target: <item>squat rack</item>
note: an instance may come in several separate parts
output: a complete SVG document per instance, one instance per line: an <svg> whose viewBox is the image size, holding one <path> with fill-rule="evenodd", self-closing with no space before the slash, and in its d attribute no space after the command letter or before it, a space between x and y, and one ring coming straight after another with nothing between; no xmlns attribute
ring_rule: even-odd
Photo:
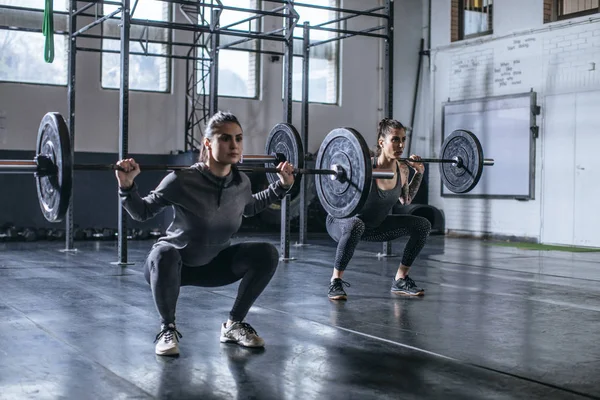
<svg viewBox="0 0 600 400"><path fill-rule="evenodd" d="M195 136L200 127L218 108L218 68L219 50L228 49L283 56L284 64L284 83L283 122L292 123L293 56L303 56L302 87L302 108L301 131L304 149L308 149L309 59L310 48L355 36L385 39L384 88L384 115L392 117L393 78L392 74L393 46L393 0L383 0L386 5L365 10L358 10L310 4L288 0L268 0L283 6L268 10L224 6L221 0L156 0L176 6L188 22L160 21L133 18L139 0L68 0L68 12L53 12L67 18L67 31L54 30L56 34L66 35L68 39L68 119L72 156L74 151L76 104L75 100L77 51L118 53L104 48L81 47L77 45L77 38L100 39L120 39L120 66L119 159L128 157L129 111L129 55L143 55L187 60L185 151L195 150L199 144ZM303 27L303 38L294 37L293 32L299 18L295 6L333 11L342 16L313 26L306 22ZM289 210L290 195L281 201L281 259L290 260L289 252L290 219ZM285 26L269 32L251 30L232 29L235 25L260 19L266 16L281 17ZM349 20L359 16L373 17L384 20L384 24L359 31L327 27L331 24ZM127 223L126 216L119 202L118 209L118 261L114 264L127 265ZM300 190L301 203L299 244L304 245L306 241L308 203L306 193L306 179L302 179ZM172 41L171 37L161 40L150 37L150 31L165 30L169 32L176 30L192 32L194 36L192 43ZM235 46L253 40L283 42L284 52L279 52L260 49L240 49ZM73 200L71 199L66 221L65 251L74 251L74 241ZM219 23L220 14L225 10L238 11L252 14L252 16L222 27ZM103 28L100 34L89 34L88 30L112 20L119 23L119 37L105 36ZM144 51L140 53L130 51L131 27L142 27L140 42ZM310 42L310 30L328 31L337 34L332 39ZM148 53L148 43L168 45L168 54ZM0 5L0 9L37 13L44 10L15 6ZM224 45L220 45L220 35L239 37L242 39ZM41 32L41 29L7 26L0 26L5 29ZM294 54L294 39L302 40L302 54ZM190 48L185 55L174 55L173 48L179 46ZM104 14L102 4L117 7L114 11ZM207 75L209 82L209 95L205 93ZM210 10L210 21L206 16L206 9ZM372 33L386 29L384 34ZM198 91L197 86L202 85L202 91ZM95 13L88 11L95 6Z"/></svg>

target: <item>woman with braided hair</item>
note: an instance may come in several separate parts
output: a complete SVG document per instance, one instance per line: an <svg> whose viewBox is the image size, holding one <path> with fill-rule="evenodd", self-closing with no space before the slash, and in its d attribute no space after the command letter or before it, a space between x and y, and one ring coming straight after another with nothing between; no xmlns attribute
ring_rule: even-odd
<svg viewBox="0 0 600 400"><path fill-rule="evenodd" d="M390 180L373 180L368 200L359 214L350 218L337 219L328 214L326 225L329 235L338 243L334 262L334 266L329 288L328 297L333 300L347 300L347 295L343 287L351 284L342 280L343 273L349 263L360 240L375 242L390 241L408 235L409 239L404 249L402 261L394 278L391 288L392 293L413 296L423 295L424 291L408 275L410 267L424 246L431 230L431 224L426 218L409 215L389 215L390 211L398 200L403 205L409 205L417 192L423 177L424 167L419 156L411 155L411 161L401 162L399 160L403 153L406 140L406 129L398 120L384 118L378 124L377 150L373 162L373 169L394 169L395 177ZM409 183L409 167L416 172Z"/></svg>

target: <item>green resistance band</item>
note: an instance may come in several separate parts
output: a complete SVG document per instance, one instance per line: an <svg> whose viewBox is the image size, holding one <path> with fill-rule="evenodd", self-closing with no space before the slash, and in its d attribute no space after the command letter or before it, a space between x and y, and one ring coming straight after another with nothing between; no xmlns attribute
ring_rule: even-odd
<svg viewBox="0 0 600 400"><path fill-rule="evenodd" d="M45 37L44 58L47 63L52 63L54 59L54 35L53 12L53 0L45 0L45 6L43 23L42 32Z"/></svg>

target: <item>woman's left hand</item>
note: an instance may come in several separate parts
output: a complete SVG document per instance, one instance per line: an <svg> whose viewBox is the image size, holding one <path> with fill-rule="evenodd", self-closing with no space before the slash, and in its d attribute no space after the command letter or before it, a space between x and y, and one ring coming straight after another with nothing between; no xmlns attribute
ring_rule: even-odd
<svg viewBox="0 0 600 400"><path fill-rule="evenodd" d="M278 175L282 184L287 187L291 187L294 183L294 169L293 165L286 161L279 164L276 168L280 171Z"/></svg>
<svg viewBox="0 0 600 400"><path fill-rule="evenodd" d="M416 172L423 174L425 168L423 163L408 161L407 160L407 164L411 166ZM421 157L414 154L409 157L410 161L411 160L417 161L421 159Z"/></svg>

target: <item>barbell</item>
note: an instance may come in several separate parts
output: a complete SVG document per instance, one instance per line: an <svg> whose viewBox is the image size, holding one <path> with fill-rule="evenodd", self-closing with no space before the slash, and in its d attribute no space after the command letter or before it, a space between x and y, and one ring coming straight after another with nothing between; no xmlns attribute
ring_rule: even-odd
<svg viewBox="0 0 600 400"><path fill-rule="evenodd" d="M373 169L368 147L363 137L353 128L336 128L328 134L319 149L315 169L304 168L304 152L300 136L292 124L279 123L270 131L265 148L266 155L244 155L236 167L243 172L265 172L270 183L278 180L277 169L271 166L287 160L295 166L294 173L299 176L306 174L316 175L316 187L319 200L328 213L337 218L347 218L359 213L369 195L372 179L394 179L394 170ZM117 170L121 168L115 164L74 164L71 155L71 145L67 125L61 114L50 111L43 117L39 127L36 145L36 155L33 160L0 160L0 173L34 173L39 203L44 217L51 222L59 222L63 220L67 212L72 194L72 170ZM423 159L419 162L440 162L442 181L452 192L463 193L470 191L480 181L483 165L493 165L493 160L484 159L482 149L477 137L468 131L457 130L447 137L442 147L442 159ZM142 165L141 170L177 170L189 168L189 165ZM252 166L252 164L266 164L262 167Z"/></svg>

